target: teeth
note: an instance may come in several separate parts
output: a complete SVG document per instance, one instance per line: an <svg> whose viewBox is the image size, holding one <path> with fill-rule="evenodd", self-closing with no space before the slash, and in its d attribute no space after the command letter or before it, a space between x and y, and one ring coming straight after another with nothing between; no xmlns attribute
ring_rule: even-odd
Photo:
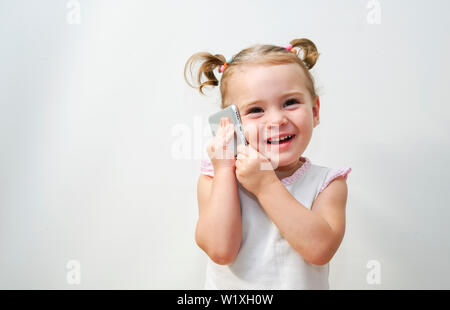
<svg viewBox="0 0 450 310"><path fill-rule="evenodd" d="M276 138L277 139L272 139L271 138L270 143L273 142L277 142L285 140L293 136L291 135L289 136L287 136L280 139Z"/></svg>

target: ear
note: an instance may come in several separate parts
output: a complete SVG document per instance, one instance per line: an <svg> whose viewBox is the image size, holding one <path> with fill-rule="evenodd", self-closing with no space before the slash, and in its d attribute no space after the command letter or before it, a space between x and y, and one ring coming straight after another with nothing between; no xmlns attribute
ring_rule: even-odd
<svg viewBox="0 0 450 310"><path fill-rule="evenodd" d="M313 128L315 128L320 122L320 116L319 112L320 108L320 101L319 96L316 96L316 97L313 102L313 124L314 122Z"/></svg>

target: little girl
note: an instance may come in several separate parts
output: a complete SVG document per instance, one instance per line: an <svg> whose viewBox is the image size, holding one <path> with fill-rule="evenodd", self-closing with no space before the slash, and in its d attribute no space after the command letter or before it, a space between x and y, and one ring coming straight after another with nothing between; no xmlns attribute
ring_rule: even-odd
<svg viewBox="0 0 450 310"><path fill-rule="evenodd" d="M189 85L195 87L186 78L187 68L197 61L202 62L197 75L200 93L206 85L220 85L213 70L219 66L222 109L234 103L238 108L248 145L239 145L237 158L227 146L234 133L234 127L227 118L223 118L216 135L208 145L207 150L210 160L202 160L197 190L199 213L195 236L196 244L209 256L206 274L205 289L328 289L329 262L337 251L345 233L345 211L347 196L347 176L352 168L336 169L316 165L302 155L310 142L313 130L319 122L320 98L316 95L313 77L309 71L315 64L319 55L313 42L305 38L292 40L288 46L256 45L245 49L227 60L222 55L203 52L192 55L185 65L185 78ZM261 169L263 164L270 166L275 169ZM297 48L303 51L302 60L298 55ZM203 75L208 80L201 82Z"/></svg>

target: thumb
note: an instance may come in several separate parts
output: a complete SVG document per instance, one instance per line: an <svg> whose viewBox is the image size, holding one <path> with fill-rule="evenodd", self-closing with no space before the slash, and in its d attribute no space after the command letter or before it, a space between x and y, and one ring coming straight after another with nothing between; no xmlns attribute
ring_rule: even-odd
<svg viewBox="0 0 450 310"><path fill-rule="evenodd" d="M249 152L248 154L250 158L255 159L259 158L261 155L258 150L253 147L253 146L249 144L248 147Z"/></svg>

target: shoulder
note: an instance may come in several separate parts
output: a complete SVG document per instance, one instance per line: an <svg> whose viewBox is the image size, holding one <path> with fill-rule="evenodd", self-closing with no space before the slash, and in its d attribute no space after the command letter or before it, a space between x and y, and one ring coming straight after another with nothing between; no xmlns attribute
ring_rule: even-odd
<svg viewBox="0 0 450 310"><path fill-rule="evenodd" d="M326 188L330 186L330 184L337 182L341 184L345 184L345 188L346 186L346 181L350 172L352 171L352 168L348 167L344 168L331 168L320 166L319 165L322 177L322 181L318 190L317 195L324 191Z"/></svg>
<svg viewBox="0 0 450 310"><path fill-rule="evenodd" d="M346 168L330 168L321 166L317 166L320 170L321 180L318 184L315 198L310 209L323 215L326 213L335 214L344 212L346 204L348 193L347 179L348 175L352 170L350 167Z"/></svg>
<svg viewBox="0 0 450 310"><path fill-rule="evenodd" d="M322 186L322 188L317 195L315 200L313 204L320 204L321 201L326 201L331 204L340 204L344 207L347 199L348 192L348 188L346 178L342 177L338 177L329 182L326 186Z"/></svg>

